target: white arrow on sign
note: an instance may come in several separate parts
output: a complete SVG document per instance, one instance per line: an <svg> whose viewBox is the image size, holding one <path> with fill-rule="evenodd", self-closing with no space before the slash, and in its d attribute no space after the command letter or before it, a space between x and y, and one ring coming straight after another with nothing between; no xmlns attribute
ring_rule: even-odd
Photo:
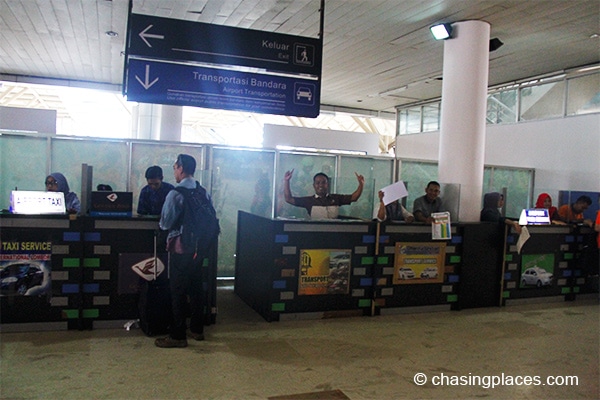
<svg viewBox="0 0 600 400"><path fill-rule="evenodd" d="M147 27L141 32L139 34L140 38L149 46L147 47L152 47L152 45L145 39L147 38L164 39L164 35L151 34L147 33L146 32L154 26L152 24Z"/></svg>
<svg viewBox="0 0 600 400"><path fill-rule="evenodd" d="M147 90L148 89L156 83L159 79L158 77L151 82L149 82L150 65L146 65L145 68L145 81L143 81L136 75L135 77L138 82Z"/></svg>

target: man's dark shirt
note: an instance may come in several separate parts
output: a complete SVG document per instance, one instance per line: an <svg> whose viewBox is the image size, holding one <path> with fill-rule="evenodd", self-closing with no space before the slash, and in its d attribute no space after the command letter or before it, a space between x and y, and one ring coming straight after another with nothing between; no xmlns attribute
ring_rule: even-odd
<svg viewBox="0 0 600 400"><path fill-rule="evenodd" d="M138 214L143 215L160 215L166 197L169 191L173 190L175 186L163 181L161 187L155 191L148 185L143 188L140 193L137 211Z"/></svg>

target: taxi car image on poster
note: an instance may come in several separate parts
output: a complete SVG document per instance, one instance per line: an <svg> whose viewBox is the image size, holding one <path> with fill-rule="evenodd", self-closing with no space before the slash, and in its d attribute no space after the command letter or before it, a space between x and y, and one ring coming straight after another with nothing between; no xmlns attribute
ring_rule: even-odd
<svg viewBox="0 0 600 400"><path fill-rule="evenodd" d="M407 284L442 283L444 276L445 250L446 242L436 242L430 243L426 242L418 243L408 243L398 242L396 245L393 284Z"/></svg>
<svg viewBox="0 0 600 400"><path fill-rule="evenodd" d="M523 254L521 261L521 275L519 288L539 288L552 286L555 282L553 273L554 269L555 259L554 254Z"/></svg>
<svg viewBox="0 0 600 400"><path fill-rule="evenodd" d="M348 294L351 263L351 250L347 249L305 249L300 251L300 269L298 291L298 295L318 295L341 294Z"/></svg>

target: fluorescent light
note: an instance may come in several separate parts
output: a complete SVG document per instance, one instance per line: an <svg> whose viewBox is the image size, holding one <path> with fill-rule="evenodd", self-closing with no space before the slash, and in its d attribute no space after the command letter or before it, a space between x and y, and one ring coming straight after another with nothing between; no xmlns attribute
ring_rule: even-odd
<svg viewBox="0 0 600 400"><path fill-rule="evenodd" d="M438 24L430 27L430 30L436 40L443 40L451 38L452 31L452 27L450 23L445 23L441 24Z"/></svg>

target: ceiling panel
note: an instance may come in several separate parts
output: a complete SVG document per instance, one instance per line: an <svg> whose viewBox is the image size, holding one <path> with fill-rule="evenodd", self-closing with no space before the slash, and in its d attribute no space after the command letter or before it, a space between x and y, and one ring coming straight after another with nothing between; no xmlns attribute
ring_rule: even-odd
<svg viewBox="0 0 600 400"><path fill-rule="evenodd" d="M596 0L538 0L534 1L460 0L325 0L325 13L322 86L322 104L376 111L393 111L394 107L438 97L441 93L440 77L442 73L443 43L433 41L428 29L434 23L474 19L485 20L491 24L491 36L500 38L505 45L490 55L489 84L494 85L599 62L600 56L600 39L591 37L600 33L600 3ZM128 0L0 0L0 74L30 77L45 77L74 81L102 83L118 88L122 84ZM319 33L319 0L133 0L133 11L137 13L314 37ZM108 37L106 31L115 31L119 36Z"/></svg>

